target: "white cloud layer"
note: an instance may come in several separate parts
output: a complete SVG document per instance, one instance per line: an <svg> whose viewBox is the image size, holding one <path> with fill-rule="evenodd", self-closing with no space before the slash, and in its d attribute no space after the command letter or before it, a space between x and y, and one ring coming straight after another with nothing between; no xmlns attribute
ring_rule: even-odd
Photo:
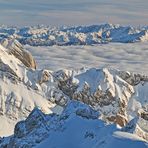
<svg viewBox="0 0 148 148"><path fill-rule="evenodd" d="M36 47L26 46L28 50L32 53L35 58L37 62L38 68L45 68L53 70L56 70L64 68L72 68L70 69L77 68L81 68L85 66L90 67L98 67L107 66L120 69L121 70L125 70L142 73L143 74L148 74L148 70L147 72L148 66L148 44L147 42L145 43L130 43L132 44L113 43L100 45L90 46L60 46L40 47Z"/></svg>

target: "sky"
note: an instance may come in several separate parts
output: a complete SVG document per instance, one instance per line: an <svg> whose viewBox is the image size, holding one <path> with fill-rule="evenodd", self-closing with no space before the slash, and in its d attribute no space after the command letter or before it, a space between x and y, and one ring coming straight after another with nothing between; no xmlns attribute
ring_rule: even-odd
<svg viewBox="0 0 148 148"><path fill-rule="evenodd" d="M96 24L109 23L126 25L143 26L148 26L148 0L0 0L0 24L11 26L13 25L18 26L25 26L36 25L40 24L53 26L70 25L87 25Z"/></svg>

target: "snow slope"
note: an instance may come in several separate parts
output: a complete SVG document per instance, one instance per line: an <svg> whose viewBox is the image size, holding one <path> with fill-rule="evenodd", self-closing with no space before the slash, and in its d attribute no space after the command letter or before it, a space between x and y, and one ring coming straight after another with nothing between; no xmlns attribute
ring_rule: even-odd
<svg viewBox="0 0 148 148"><path fill-rule="evenodd" d="M88 118L83 118L77 114L72 114L69 118L64 124L65 129L63 130L65 131L56 131L52 133L50 133L48 139L46 140L42 143L37 146L37 148L49 147L58 147L56 148L64 147L81 148L83 147L88 148L92 147L93 148L99 148L97 147L104 148L118 148L119 146L125 148L123 147L133 148L131 147L140 148L147 148L148 144L138 137L136 135L121 131L114 125L108 125L104 124L101 120L99 120ZM72 105L67 106L72 113ZM79 109L82 107L78 106L80 107L74 107ZM56 143L54 140L55 138L57 141ZM72 104L77 104L73 102L72 102Z"/></svg>
<svg viewBox="0 0 148 148"><path fill-rule="evenodd" d="M34 69L30 69L25 66L21 61L12 54L9 53L10 50L5 48L1 45L0 46L0 122L1 120L0 129L0 135L3 136L13 134L14 125L19 121L26 118L33 109L33 108L37 106L47 113L52 112L50 108L54 107L56 105L52 103L51 103L48 98L43 89L40 83L43 83L44 79L44 71L40 70L36 71ZM6 128L3 127L7 124ZM50 85L49 88L47 89L50 89Z"/></svg>
<svg viewBox="0 0 148 148"><path fill-rule="evenodd" d="M100 25L83 26L63 27L56 27L42 26L24 27L20 28L12 27L1 26L0 29L0 39L7 38L11 36L12 36L17 39L23 44L28 44L34 46L38 46L65 45L88 45L104 43L113 42L120 42L125 43L141 41L148 41L148 32L147 27L136 28L128 26L124 26L109 24L102 24Z"/></svg>

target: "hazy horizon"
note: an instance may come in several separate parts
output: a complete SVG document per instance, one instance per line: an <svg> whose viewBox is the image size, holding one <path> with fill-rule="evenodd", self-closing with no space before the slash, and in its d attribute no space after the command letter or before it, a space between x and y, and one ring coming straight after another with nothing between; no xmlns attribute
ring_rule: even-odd
<svg viewBox="0 0 148 148"><path fill-rule="evenodd" d="M62 0L64 1L57 0L51 1L53 0L41 0L43 1L35 0L37 1L29 0L22 1L16 0L11 1L7 0L0 0L0 24L20 26L27 26L41 24L54 26L69 25L87 25L94 24L109 23L127 25L132 25L136 26L143 25L141 26L148 25L148 0L129 0L131 1L126 0L122 1L112 0L74 0L76 1L68 0Z"/></svg>

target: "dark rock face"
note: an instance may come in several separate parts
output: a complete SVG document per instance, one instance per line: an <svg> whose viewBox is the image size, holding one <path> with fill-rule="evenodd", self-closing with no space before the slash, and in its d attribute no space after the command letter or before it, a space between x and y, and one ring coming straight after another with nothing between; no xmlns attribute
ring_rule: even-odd
<svg viewBox="0 0 148 148"><path fill-rule="evenodd" d="M14 136L18 138L22 138L23 137L26 135L26 130L25 121L21 121L17 123L14 130Z"/></svg>
<svg viewBox="0 0 148 148"><path fill-rule="evenodd" d="M123 127L122 130L123 131L131 133L133 133L146 140L148 140L148 134L147 129L148 125L148 121L140 117L135 117L137 118L132 119L130 122L126 124L127 125Z"/></svg>
<svg viewBox="0 0 148 148"><path fill-rule="evenodd" d="M142 118L148 121L148 112L142 112L141 114L141 118Z"/></svg>
<svg viewBox="0 0 148 148"><path fill-rule="evenodd" d="M148 76L143 75L139 74L132 74L128 72L121 71L119 74L123 80L124 80L130 84L130 85L135 86L139 84L141 82L148 82Z"/></svg>
<svg viewBox="0 0 148 148"><path fill-rule="evenodd" d="M5 64L0 58L0 71L7 73L9 73L11 75L12 73L13 76L17 76L17 75L13 69L11 69L11 67L7 64Z"/></svg>

